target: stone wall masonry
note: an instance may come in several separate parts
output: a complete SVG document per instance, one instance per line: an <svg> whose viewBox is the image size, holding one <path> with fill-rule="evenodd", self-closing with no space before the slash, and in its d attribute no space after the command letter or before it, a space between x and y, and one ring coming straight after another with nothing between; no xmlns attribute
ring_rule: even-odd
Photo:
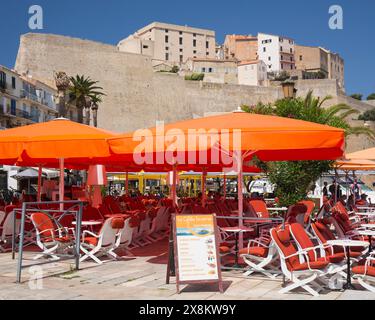
<svg viewBox="0 0 375 320"><path fill-rule="evenodd" d="M99 81L107 95L100 106L98 117L99 127L119 132L131 131L140 128L154 126L156 120L163 120L167 123L191 118L213 112L231 112L243 104L254 105L259 102L270 103L283 97L282 88L278 85L264 87L187 81L175 74L162 73L153 71L152 62L149 57L137 54L119 52L115 46L58 35L29 33L21 36L15 68L20 73L27 72L35 78L54 86L53 71L64 71L69 75L83 74ZM300 80L296 82L297 96L305 96L309 90L313 90L314 95L322 97L330 95L334 98L326 105L344 102L349 104L362 112L373 106L350 98L338 92L336 80ZM351 138L350 143L351 151L360 149L364 146L371 146L375 144L366 138Z"/></svg>

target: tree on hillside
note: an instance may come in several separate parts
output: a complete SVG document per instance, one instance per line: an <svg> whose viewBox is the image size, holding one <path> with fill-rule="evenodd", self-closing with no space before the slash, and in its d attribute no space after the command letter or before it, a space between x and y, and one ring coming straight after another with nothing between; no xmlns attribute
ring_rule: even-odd
<svg viewBox="0 0 375 320"><path fill-rule="evenodd" d="M367 97L367 100L375 100L375 93L373 93L371 94Z"/></svg>
<svg viewBox="0 0 375 320"><path fill-rule="evenodd" d="M258 104L256 107L250 107L242 106L243 110L247 112L280 116L308 121L327 125L344 129L347 136L354 134L356 135L363 134L375 139L375 134L370 128L351 126L348 122L348 117L359 112L345 104L334 105L324 109L322 105L331 99L331 97L326 97L322 99L314 97L310 91L304 99L300 98L284 99L278 100L274 106ZM308 192L317 180L323 173L328 171L333 163L333 161L296 161L274 162L264 163L255 158L254 163L264 170L270 180L276 187L275 192L282 205L288 206L306 198Z"/></svg>
<svg viewBox="0 0 375 320"><path fill-rule="evenodd" d="M98 81L91 80L90 77L76 75L76 77L70 77L70 81L71 83L69 89L68 88L70 102L75 104L77 108L78 116L78 122L83 124L83 110L86 109L86 124L89 124L90 118L90 110L91 102L97 97L103 96L105 94L101 91L103 88L97 85Z"/></svg>
<svg viewBox="0 0 375 320"><path fill-rule="evenodd" d="M363 96L362 94L356 93L355 94L351 94L353 95L349 96L357 100L362 100Z"/></svg>

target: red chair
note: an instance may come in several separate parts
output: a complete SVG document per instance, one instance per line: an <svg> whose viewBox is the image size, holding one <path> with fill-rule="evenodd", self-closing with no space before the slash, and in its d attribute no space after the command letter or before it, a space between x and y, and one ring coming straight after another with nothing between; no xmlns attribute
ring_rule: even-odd
<svg viewBox="0 0 375 320"><path fill-rule="evenodd" d="M316 279L324 277L327 275L327 267L329 263L328 261L321 261L306 259L306 262L300 262L307 256L307 252L303 250L298 250L293 246L292 239L288 225L286 225L284 231L281 227L273 228L271 231L271 236L279 253L282 272L290 283L278 292L282 293L286 293L297 288L302 288L314 296L319 296L319 292L323 288L316 283Z"/></svg>
<svg viewBox="0 0 375 320"><path fill-rule="evenodd" d="M56 225L50 216L45 213L39 212L31 214L30 218L35 228L36 232L36 240L37 244L42 251L42 254L35 255L34 259L38 259L45 256L58 260L60 258L55 254L60 251L65 252L68 247L73 245L72 239L69 235L68 230L60 226Z"/></svg>

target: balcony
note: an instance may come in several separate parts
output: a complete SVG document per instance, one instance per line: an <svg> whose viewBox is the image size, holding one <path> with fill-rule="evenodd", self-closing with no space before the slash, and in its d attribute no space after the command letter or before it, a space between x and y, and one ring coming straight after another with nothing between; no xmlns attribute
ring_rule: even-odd
<svg viewBox="0 0 375 320"><path fill-rule="evenodd" d="M29 120L33 122L39 122L39 116L38 114L30 113L30 112L18 109L16 111L16 116L22 118Z"/></svg>
<svg viewBox="0 0 375 320"><path fill-rule="evenodd" d="M46 106L53 109L55 108L47 102L45 99L27 91L24 89L22 89L21 92L21 98L23 99L27 99L38 103Z"/></svg>

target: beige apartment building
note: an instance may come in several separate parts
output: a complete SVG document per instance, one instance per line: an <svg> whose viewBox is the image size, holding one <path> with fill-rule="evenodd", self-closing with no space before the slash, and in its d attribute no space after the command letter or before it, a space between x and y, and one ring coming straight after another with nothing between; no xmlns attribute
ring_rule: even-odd
<svg viewBox="0 0 375 320"><path fill-rule="evenodd" d="M151 56L155 65L162 62L166 62L172 65L179 65L187 61L188 58L205 58L214 59L216 46L215 37L215 31L209 30L158 22L154 22L137 31L132 35L118 43L118 49L121 51L147 55Z"/></svg>
<svg viewBox="0 0 375 320"><path fill-rule="evenodd" d="M242 85L259 86L267 86L267 66L264 61L258 60L250 60L248 61L244 61L238 64L238 84Z"/></svg>
<svg viewBox="0 0 375 320"><path fill-rule="evenodd" d="M258 56L258 40L256 36L246 35L238 35L232 34L234 35L226 35L224 45L224 59L236 59L239 61L244 61L257 60Z"/></svg>
<svg viewBox="0 0 375 320"><path fill-rule="evenodd" d="M316 47L296 45L295 50L296 69L303 72L303 78L315 78L314 74L320 73L316 77L322 77L330 79L337 79L339 87L343 90L345 86L344 77L344 61L339 55L321 47Z"/></svg>
<svg viewBox="0 0 375 320"><path fill-rule="evenodd" d="M189 58L185 64L185 68L188 73L202 73L205 75L203 80L204 82L219 83L238 84L237 73L237 61L233 59L222 59L224 60L205 58Z"/></svg>

